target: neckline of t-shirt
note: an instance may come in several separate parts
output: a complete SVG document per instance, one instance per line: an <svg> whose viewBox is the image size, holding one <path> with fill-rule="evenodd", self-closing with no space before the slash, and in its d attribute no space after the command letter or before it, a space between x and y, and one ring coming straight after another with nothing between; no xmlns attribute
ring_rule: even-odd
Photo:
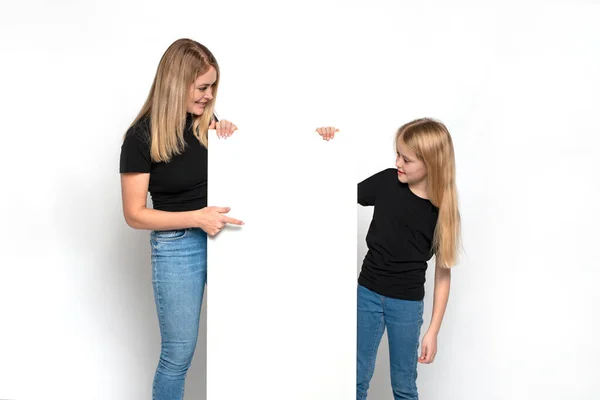
<svg viewBox="0 0 600 400"><path fill-rule="evenodd" d="M412 195L414 197L421 200L431 203L430 199L426 198L424 198L420 196L413 192L413 191L408 184L407 184L400 182L401 183L405 186Z"/></svg>

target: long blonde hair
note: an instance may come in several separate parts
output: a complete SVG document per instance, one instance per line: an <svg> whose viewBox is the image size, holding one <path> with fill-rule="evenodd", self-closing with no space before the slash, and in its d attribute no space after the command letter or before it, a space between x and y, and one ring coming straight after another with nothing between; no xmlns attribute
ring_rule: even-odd
<svg viewBox="0 0 600 400"><path fill-rule="evenodd" d="M455 157L452 139L445 125L438 121L428 118L421 118L408 123L399 128L396 135L396 143L400 141L416 154L419 159L426 165L427 171L428 194L430 202L439 209L439 213L434 235L433 247L438 265L449 268L456 264L458 257L458 249L460 245L460 214L458 208L457 192L455 178Z"/></svg>
<svg viewBox="0 0 600 400"><path fill-rule="evenodd" d="M215 68L218 76L213 89L213 99L208 102L202 115L193 117L193 132L204 146L208 147L207 132L213 115L220 76L219 67L215 57L206 47L195 41L188 39L179 39L170 45L161 58L148 96L142 108L130 127L149 115L151 128L150 137L151 144L150 153L152 162L169 162L172 156L181 154L185 147L184 134L186 119L188 98L191 86L199 76L207 72L211 66Z"/></svg>

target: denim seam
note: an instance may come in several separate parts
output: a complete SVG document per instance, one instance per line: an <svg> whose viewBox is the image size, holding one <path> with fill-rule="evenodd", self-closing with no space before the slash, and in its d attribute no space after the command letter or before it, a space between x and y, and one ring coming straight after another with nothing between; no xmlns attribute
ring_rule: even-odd
<svg viewBox="0 0 600 400"><path fill-rule="evenodd" d="M381 329L384 324L384 316L383 311L377 329L376 334L372 343L371 349L371 353L369 359L369 363L367 367L367 373L372 376L375 367L375 363L377 351L378 338L381 340L379 337L382 333L380 334Z"/></svg>
<svg viewBox="0 0 600 400"><path fill-rule="evenodd" d="M160 281L158 277L158 273L157 268L155 263L153 263L154 274L156 281L156 295L158 306L158 312L159 324L162 332L164 332L165 327L164 324L163 310L161 298L161 288ZM161 356L168 357L169 353L168 347L163 345L162 340L161 341ZM156 375L153 384L153 400L154 398L154 394L156 387ZM157 375L159 372L159 368L157 368L156 373ZM160 366L160 359L159 364Z"/></svg>
<svg viewBox="0 0 600 400"><path fill-rule="evenodd" d="M417 363L418 355L419 339L417 339L415 344L413 353L411 369L412 375L411 377L413 382L416 381L417 377Z"/></svg>
<svg viewBox="0 0 600 400"><path fill-rule="evenodd" d="M418 374L417 372L418 362L419 337L418 336L415 345L412 360L412 365L411 369L412 373L412 382L416 382ZM423 321L422 314L422 310L423 306L422 302L419 308L420 308L419 326L418 330L420 331L421 326ZM418 391L417 394L416 400L418 400Z"/></svg>

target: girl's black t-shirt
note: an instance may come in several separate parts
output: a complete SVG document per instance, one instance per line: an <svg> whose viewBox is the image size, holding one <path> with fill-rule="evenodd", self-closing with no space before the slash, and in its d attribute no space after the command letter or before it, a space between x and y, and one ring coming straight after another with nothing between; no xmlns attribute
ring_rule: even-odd
<svg viewBox="0 0 600 400"><path fill-rule="evenodd" d="M408 185L399 181L397 175L397 169L392 168L381 171L358 184L358 203L364 206L374 206L373 217L366 238L368 251L363 261L362 269L358 280L359 284L377 293L387 297L409 300L422 300L424 296L424 286L428 261L433 257L432 247L433 237L439 210L429 200L419 197L410 190Z"/></svg>
<svg viewBox="0 0 600 400"><path fill-rule="evenodd" d="M207 150L199 141L192 132L193 116L187 113L184 138L186 144L183 152L179 155L173 156L169 162L152 162L150 156L150 116L144 117L128 130L121 148L120 163L120 173L136 172L141 173L150 173L149 188L154 209L166 211L188 211L200 209L206 207L207 203Z"/></svg>

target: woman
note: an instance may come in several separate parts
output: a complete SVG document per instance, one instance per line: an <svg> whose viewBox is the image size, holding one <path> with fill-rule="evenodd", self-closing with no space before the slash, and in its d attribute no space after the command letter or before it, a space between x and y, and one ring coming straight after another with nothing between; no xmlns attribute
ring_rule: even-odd
<svg viewBox="0 0 600 400"><path fill-rule="evenodd" d="M150 236L153 285L161 336L161 352L153 383L153 400L183 400L185 377L196 347L200 312L206 279L206 255L207 235L216 235L227 224L243 225L242 221L228 217L229 207L207 207L207 129L216 129L219 137L228 137L238 128L229 121L217 121L213 113L219 82L219 67L213 54L204 46L192 40L181 39L174 42L162 56L148 98L127 132L121 150L120 166L123 210L127 224L133 228L152 230ZM147 208L146 201L148 190L152 196L153 208Z"/></svg>

